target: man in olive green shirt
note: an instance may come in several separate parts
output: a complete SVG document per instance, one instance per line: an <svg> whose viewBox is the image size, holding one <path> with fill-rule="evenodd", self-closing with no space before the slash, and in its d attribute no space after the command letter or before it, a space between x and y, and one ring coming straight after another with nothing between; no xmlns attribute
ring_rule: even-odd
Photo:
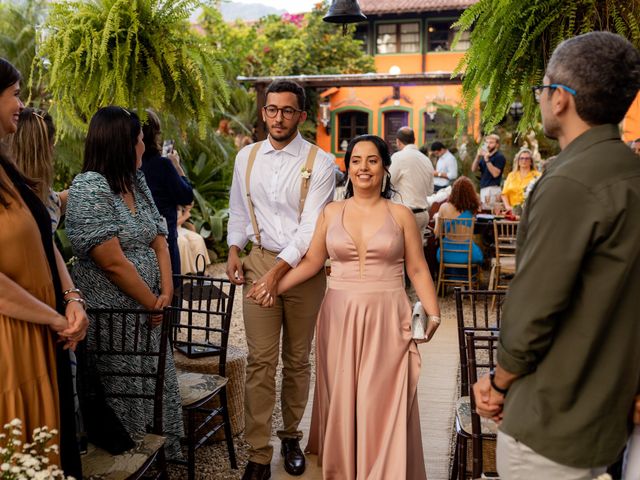
<svg viewBox="0 0 640 480"><path fill-rule="evenodd" d="M517 271L507 296L501 330L496 371L473 386L479 414L501 421L497 449L497 468L502 480L562 479L591 480L618 458L630 433L634 398L640 390L640 162L621 140L618 126L640 88L640 53L624 38L607 32L593 32L567 40L558 46L549 62L543 84L533 89L540 106L545 134L558 140L562 151L531 192L520 224L517 248Z"/></svg>

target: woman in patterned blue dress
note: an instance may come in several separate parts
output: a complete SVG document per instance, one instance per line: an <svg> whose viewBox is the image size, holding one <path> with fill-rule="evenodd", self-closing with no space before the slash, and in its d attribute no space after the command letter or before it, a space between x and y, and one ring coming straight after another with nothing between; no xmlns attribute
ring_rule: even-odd
<svg viewBox="0 0 640 480"><path fill-rule="evenodd" d="M144 146L140 122L134 113L119 107L110 106L100 109L92 118L86 140L83 170L73 181L69 194L66 217L66 225L68 236L78 260L73 269L73 276L77 285L84 292L89 308L132 308L161 309L170 304L173 293L170 259L166 240L167 232L165 222L156 208L140 167ZM165 384L163 426L167 437L166 452L170 459L181 458L179 439L183 436L182 410L173 356L169 353L167 357ZM128 432L134 437L146 431L146 426L152 423L153 402L134 399L107 399ZM105 388L122 392L128 389L128 382L140 380L110 377L102 380ZM92 319L87 342L95 341L96 325ZM109 361L128 364L132 359L110 357ZM158 319L152 316L149 323L154 327ZM109 367L97 364L98 370ZM105 334L108 329L103 327L100 331ZM115 335L120 335L120 330L115 328ZM156 340L160 333L156 327Z"/></svg>

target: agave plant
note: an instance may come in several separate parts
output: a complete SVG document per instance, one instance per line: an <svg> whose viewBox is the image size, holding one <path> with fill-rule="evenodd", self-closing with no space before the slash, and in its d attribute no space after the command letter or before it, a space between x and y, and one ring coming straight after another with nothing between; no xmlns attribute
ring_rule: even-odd
<svg viewBox="0 0 640 480"><path fill-rule="evenodd" d="M195 223L196 230L205 238L215 242L220 242L224 235L224 222L228 216L228 198L233 166L232 160L236 152L235 147L231 139L219 135L209 130L205 138L201 139L194 135L188 137L191 141L181 144L178 148L187 174L194 188L195 208L192 212L192 217Z"/></svg>

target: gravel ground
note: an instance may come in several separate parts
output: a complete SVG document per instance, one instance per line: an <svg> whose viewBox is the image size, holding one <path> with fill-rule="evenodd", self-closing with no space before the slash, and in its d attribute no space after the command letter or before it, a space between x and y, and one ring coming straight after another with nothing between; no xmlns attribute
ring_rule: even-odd
<svg viewBox="0 0 640 480"><path fill-rule="evenodd" d="M239 468L235 470L230 468L227 450L224 441L201 447L196 453L196 480L235 480L240 479L248 458L248 446L244 439L244 434L240 433L234 437L235 451ZM245 351L247 350L242 315L242 289L238 289L236 293L233 310L229 343ZM274 434L278 429L282 428L282 423L279 393L282 379L279 364L276 382L276 403L274 411L272 430ZM440 300L443 315L453 313L455 316L455 308L453 294ZM169 465L169 475L172 480L182 480L186 475L186 468L173 465ZM207 273L214 277L225 277L225 263L217 263L208 267ZM315 383L315 340L310 360L312 367L312 374L311 381ZM412 302L416 301L415 291L410 287L407 292Z"/></svg>

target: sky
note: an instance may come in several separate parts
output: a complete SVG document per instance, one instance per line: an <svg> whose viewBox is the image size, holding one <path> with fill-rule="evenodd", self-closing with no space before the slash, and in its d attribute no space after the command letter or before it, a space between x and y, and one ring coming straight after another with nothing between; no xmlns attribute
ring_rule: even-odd
<svg viewBox="0 0 640 480"><path fill-rule="evenodd" d="M314 5L321 0L232 0L236 3L258 3L280 9L286 10L290 13L296 13L310 11L312 10Z"/></svg>

